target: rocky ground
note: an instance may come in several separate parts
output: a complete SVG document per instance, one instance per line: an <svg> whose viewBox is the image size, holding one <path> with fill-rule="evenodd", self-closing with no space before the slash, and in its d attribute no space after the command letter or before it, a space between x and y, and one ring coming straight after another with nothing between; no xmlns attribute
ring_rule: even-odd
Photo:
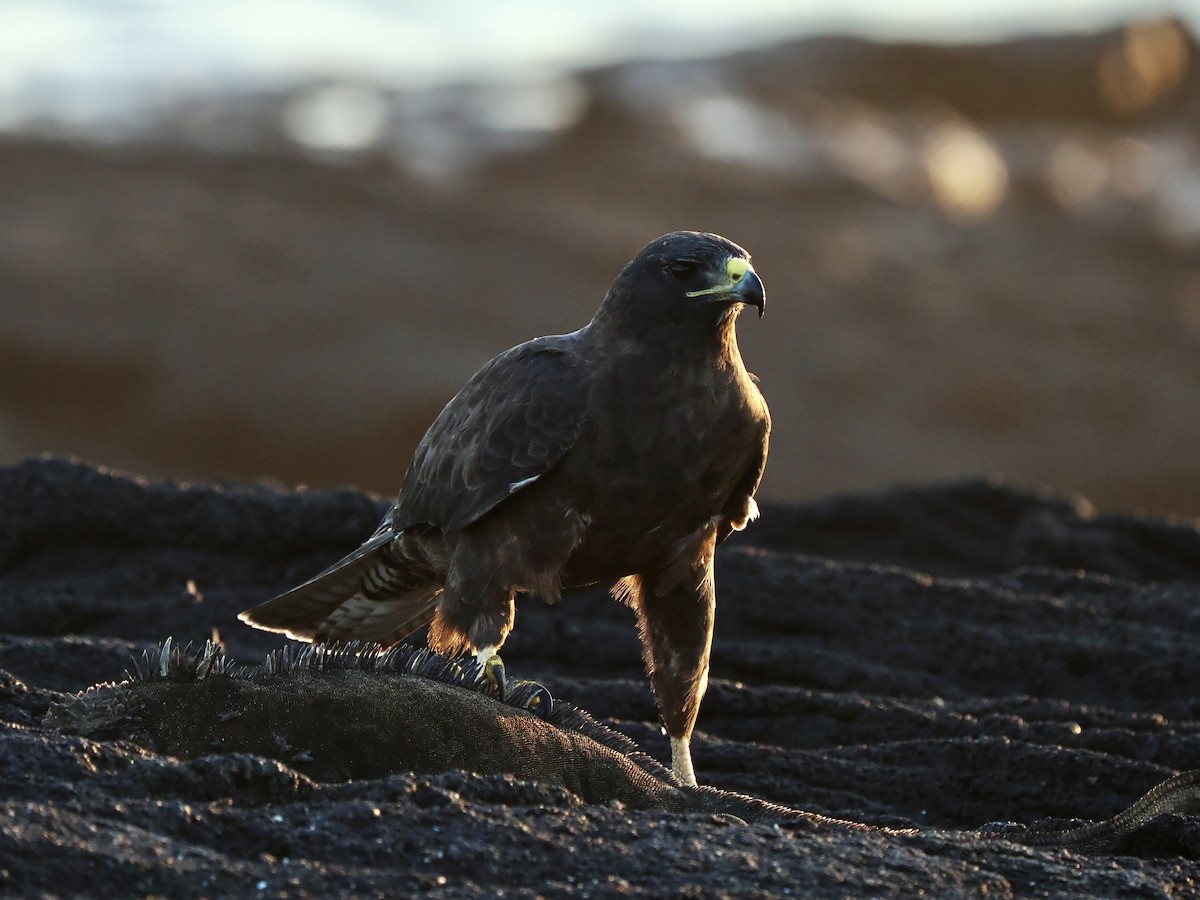
<svg viewBox="0 0 1200 900"><path fill-rule="evenodd" d="M120 677L131 656L165 637L200 642L217 632L235 658L252 663L281 640L237 624L236 613L311 574L369 534L382 507L379 499L356 493L149 482L50 458L0 469L0 806L0 884L5 895L178 896L618 895L857 896L1183 896L1200 881L1200 818L1166 815L1107 854L1041 850L963 833L991 822L1107 818L1167 776L1200 763L1200 664L1194 650L1200 623L1200 532L1192 525L1123 515L1097 516L1083 503L978 480L839 497L799 506L767 505L760 521L718 555L719 610L712 682L694 745L700 780L797 807L868 823L919 828L905 837L806 825L743 824L727 817L586 806L562 790L458 771L315 786L284 764L244 754L182 762L120 742L96 742L47 733L38 723L61 692ZM631 612L596 590L571 594L556 608L525 601L505 653L511 672L540 681L665 759L667 751L643 675Z"/></svg>

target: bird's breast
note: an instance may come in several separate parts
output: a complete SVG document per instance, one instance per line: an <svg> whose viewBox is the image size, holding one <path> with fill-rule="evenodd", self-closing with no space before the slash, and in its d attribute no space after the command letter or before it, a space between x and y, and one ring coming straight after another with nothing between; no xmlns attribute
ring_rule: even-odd
<svg viewBox="0 0 1200 900"><path fill-rule="evenodd" d="M587 484L584 514L588 523L583 540L573 555L570 570L580 581L619 577L676 551L679 543L723 513L729 497L760 449L762 436L760 417L741 385L710 378L670 379L634 386L619 383L613 395L592 408L608 411L564 460L567 480Z"/></svg>

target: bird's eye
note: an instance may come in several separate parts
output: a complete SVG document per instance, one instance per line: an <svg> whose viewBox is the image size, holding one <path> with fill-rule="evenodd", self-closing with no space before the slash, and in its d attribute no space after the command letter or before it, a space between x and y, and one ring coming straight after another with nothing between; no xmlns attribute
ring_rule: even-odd
<svg viewBox="0 0 1200 900"><path fill-rule="evenodd" d="M676 279L682 282L686 282L691 280L698 274L700 267L698 263L684 260L671 262L668 268L671 275Z"/></svg>

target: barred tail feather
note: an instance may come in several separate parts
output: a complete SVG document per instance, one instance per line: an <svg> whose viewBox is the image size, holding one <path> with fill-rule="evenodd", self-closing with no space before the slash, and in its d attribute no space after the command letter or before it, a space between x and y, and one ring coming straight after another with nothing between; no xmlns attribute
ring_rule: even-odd
<svg viewBox="0 0 1200 900"><path fill-rule="evenodd" d="M316 631L316 639L324 641L349 640L377 642L386 646L396 643L430 622L435 617L437 601L442 589L440 585L433 584L420 587L398 596L374 599L360 594L348 599L330 614Z"/></svg>
<svg viewBox="0 0 1200 900"><path fill-rule="evenodd" d="M376 534L361 547L305 583L239 615L239 620L259 629L280 633L297 640L356 640L394 643L427 623L434 615L436 599L442 588L416 566L409 572L405 559L396 558L393 541L398 534L389 530Z"/></svg>

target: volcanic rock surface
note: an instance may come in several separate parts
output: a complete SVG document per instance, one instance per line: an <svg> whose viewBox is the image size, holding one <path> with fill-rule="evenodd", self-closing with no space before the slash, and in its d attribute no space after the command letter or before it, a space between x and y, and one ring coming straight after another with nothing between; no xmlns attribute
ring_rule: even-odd
<svg viewBox="0 0 1200 900"><path fill-rule="evenodd" d="M976 480L764 508L763 519L718 553L718 617L713 676L693 748L701 781L796 807L866 823L920 829L908 837L803 823L743 823L731 817L585 805L564 789L457 771L318 785L280 761L243 754L180 761L122 742L96 742L43 731L41 717L60 695L121 676L131 656L167 637L200 643L217 631L232 656L252 664L282 641L237 624L236 612L303 579L352 547L373 529L385 503L361 493L148 482L53 457L0 468L0 889L13 895L170 896L572 895L726 893L742 896L949 895L988 892L989 896L1160 896L1194 891L1200 874L1200 818L1165 815L1106 855L1032 848L968 833L988 823L1106 819L1171 774L1200 764L1200 658L1200 535L1194 523L1092 513L1088 504ZM504 654L511 673L541 682L664 760L669 754L643 674L632 613L599 588L570 594L555 608L525 599Z"/></svg>

